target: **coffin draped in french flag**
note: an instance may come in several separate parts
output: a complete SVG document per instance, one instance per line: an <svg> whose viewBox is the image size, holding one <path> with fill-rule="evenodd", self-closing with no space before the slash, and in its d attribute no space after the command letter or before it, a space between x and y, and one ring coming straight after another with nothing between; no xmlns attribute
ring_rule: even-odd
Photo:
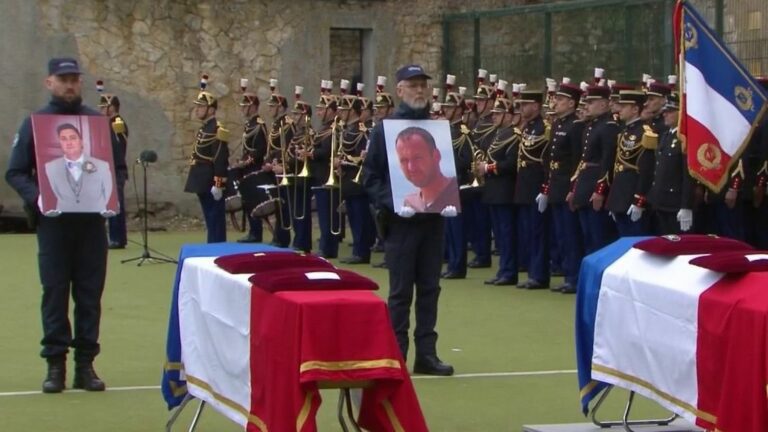
<svg viewBox="0 0 768 432"><path fill-rule="evenodd" d="M576 330L578 375L583 409L586 415L589 402L609 384L632 390L656 401L668 409L709 430L748 432L768 431L768 271L768 252L756 251L736 241L712 236L673 236L665 238L623 238L585 258L582 265L577 299ZM711 271L725 267L737 272Z"/></svg>

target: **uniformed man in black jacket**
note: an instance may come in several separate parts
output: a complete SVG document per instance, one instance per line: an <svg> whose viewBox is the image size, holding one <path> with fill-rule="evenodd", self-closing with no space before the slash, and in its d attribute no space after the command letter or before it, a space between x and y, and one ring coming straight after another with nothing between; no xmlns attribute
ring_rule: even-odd
<svg viewBox="0 0 768 432"><path fill-rule="evenodd" d="M93 391L104 391L105 385L93 369L93 360L100 353L99 334L101 310L101 298L105 283L107 259L107 237L103 216L98 214L49 212L41 216L38 204L40 192L36 166L36 147L33 136L31 118L27 117L20 127L14 140L5 179L24 201L24 206L37 230L39 268L42 287L42 318L43 334L41 355L48 362L48 371L41 390L46 393L59 393L65 388L66 356L71 346L75 352L75 374L73 387ZM81 104L81 74L77 61L71 58L54 58L49 61L46 85L52 96L47 106L39 110L34 114L77 116L81 115L100 116L99 112ZM70 293L74 301L74 339L71 328L68 309Z"/></svg>
<svg viewBox="0 0 768 432"><path fill-rule="evenodd" d="M343 95L339 111L341 120L345 126L340 136L339 164L341 188L353 240L352 255L339 261L346 264L355 264L370 263L371 248L374 244L376 235L373 217L370 211L370 204L366 193L361 184L362 156L368 142L368 128L361 120L363 105L362 95L363 83L358 83L358 93L354 95Z"/></svg>
<svg viewBox="0 0 768 432"><path fill-rule="evenodd" d="M518 281L518 270L516 216L514 201L518 149L522 134L514 125L519 122L520 116L511 100L500 96L495 102L492 112L496 128L493 139L485 152L484 162L477 163L477 173L484 176L484 184L482 192L482 201L489 209L493 233L499 252L499 268L495 276L483 283L490 285L516 285Z"/></svg>
<svg viewBox="0 0 768 432"><path fill-rule="evenodd" d="M290 142L288 143L287 160L284 164L286 171L290 177L289 195L292 211L292 223L294 234L292 247L303 252L310 252L312 248L312 223L311 200L312 194L311 185L312 181L308 155L312 150L315 133L311 125L312 107L308 102L300 99L302 87L297 85L296 94L296 100L291 110L292 134Z"/></svg>
<svg viewBox="0 0 768 432"><path fill-rule="evenodd" d="M217 100L215 96L206 90L208 77L204 74L201 83L201 90L194 102L194 117L203 123L196 135L189 162L190 168L184 192L195 193L198 197L202 209L207 231L207 243L226 242L226 232L225 203L223 199L223 193L227 176L229 152L227 143L229 132L216 121Z"/></svg>
<svg viewBox="0 0 768 432"><path fill-rule="evenodd" d="M582 144L582 155L571 185L571 190L566 197L571 209L578 212L585 252L589 254L612 242L616 238L615 225L604 206L610 183L616 152L616 145L619 126L613 119L607 103L611 93L607 86L589 86L586 91L585 108L586 121Z"/></svg>
<svg viewBox="0 0 768 432"><path fill-rule="evenodd" d="M460 187L460 199L462 212L455 217L446 219L446 235L447 267L442 277L448 279L462 279L466 277L467 265L467 241L470 230L469 223L471 216L467 216L466 212L470 207L470 202L472 193L471 189L474 178L472 172L473 152L474 148L471 141L471 132L468 126L463 122L465 105L463 96L455 92L448 92L445 101L441 106L445 116L450 125L457 180Z"/></svg>
<svg viewBox="0 0 768 432"><path fill-rule="evenodd" d="M662 111L667 101L667 97L671 94L672 88L665 84L653 81L647 87L647 99L642 111L641 115L646 124L652 128L653 132L660 136L669 128L665 123Z"/></svg>
<svg viewBox="0 0 768 432"><path fill-rule="evenodd" d="M249 230L246 236L238 240L238 242L263 242L263 226L261 217L254 216L252 212L258 204L266 205L264 201L260 201L266 196L259 193L255 185L265 185L274 184L274 177L268 173L262 171L268 147L268 133L266 123L259 115L260 100L255 93L244 91L239 104L245 121L242 137L242 152L239 160L233 166L240 170L241 185L248 185L248 190L241 190L243 209L246 213L249 225ZM248 79L241 79L241 87L246 90Z"/></svg>
<svg viewBox="0 0 768 432"><path fill-rule="evenodd" d="M582 137L584 122L577 120L575 111L581 97L581 88L568 84L560 84L554 98L555 121L552 123L548 175L536 200L539 211L551 206L553 235L559 243L562 270L564 275L564 284L550 288L554 292L575 293L580 265L583 254L583 248L578 217L569 207L565 199L570 188L571 178L575 173L581 155Z"/></svg>
<svg viewBox="0 0 768 432"><path fill-rule="evenodd" d="M337 116L338 100L336 96L330 95L322 95L315 106L316 114L321 126L314 138L310 149L307 153L311 178L311 187L315 200L317 208L318 223L320 231L319 247L321 256L325 258L337 258L341 232L342 228L341 215L338 210L341 201L338 177L331 167L332 161L339 151L340 137L342 129ZM336 133L336 139L332 138ZM335 186L329 184L334 182ZM335 143L335 148L331 148Z"/></svg>
<svg viewBox="0 0 768 432"><path fill-rule="evenodd" d="M376 211L376 222L385 240L385 252L390 284L388 303L392 324L403 358L407 359L409 344L410 310L413 302L415 284L416 325L414 332L416 355L413 372L437 375L451 375L455 372L452 366L441 361L436 352L437 333L435 329L440 291L439 281L443 252L443 236L444 224L441 215L430 213L415 214L414 210L404 207L395 208L393 204L386 142L382 125L377 125L371 133L369 149L363 168L364 186ZM425 120L429 118L429 98L427 80L431 79L419 65L406 65L396 72L398 98L402 101L392 118L398 119Z"/></svg>
<svg viewBox="0 0 768 432"><path fill-rule="evenodd" d="M542 91L526 90L520 93L519 99L522 121L522 135L518 151L517 166L517 176L515 184L515 203L517 207L519 228L528 235L519 238L526 242L518 245L518 250L525 250L529 256L528 265L528 280L520 283L517 288L536 289L548 288L550 276L549 234L551 219L551 214L545 207L541 213L535 200L546 180L549 161L549 131L545 124L541 115L541 109L544 98Z"/></svg>
<svg viewBox="0 0 768 432"><path fill-rule="evenodd" d="M268 152L263 169L271 174L278 189L271 195L279 199L277 216L274 229L273 246L290 247L292 222L290 197L287 182L289 180L276 176L285 174L284 155L287 162L287 147L293 137L293 124L286 118L287 106L287 100L277 89L278 79L270 79L271 94L267 103L271 120L268 138Z"/></svg>
<svg viewBox="0 0 768 432"><path fill-rule="evenodd" d="M647 209L647 193L653 181L654 155L658 142L658 137L651 127L643 123L641 113L647 96L641 91L625 90L620 92L620 97L618 103L621 107L619 113L624 126L618 138L616 159L613 169L613 177L605 207L611 212L620 237L650 235L651 224Z"/></svg>
<svg viewBox="0 0 768 432"><path fill-rule="evenodd" d="M109 249L124 249L127 243L127 237L124 188L125 184L128 179L128 171L126 160L128 129L125 121L120 114L120 100L115 94L103 93L103 81L97 81L97 90L100 94L99 107L102 114L110 118L111 128L110 133L111 137L119 210L115 216L108 219Z"/></svg>
<svg viewBox="0 0 768 432"><path fill-rule="evenodd" d="M475 190L471 190L468 199L468 207L463 210L471 215L470 245L475 256L468 264L468 268L487 268L491 266L491 218L488 206L482 202L482 185ZM493 88L484 84L484 70L480 69L478 76L478 85L474 99L474 104L478 118L470 138L475 148L482 152L477 155L484 154L495 136L496 126L492 118L492 111L496 94ZM479 160L475 162L485 162Z"/></svg>
<svg viewBox="0 0 768 432"><path fill-rule="evenodd" d="M686 156L682 144L677 135L677 126L679 119L679 96L674 93L669 96L663 112L665 122L669 129L660 138L655 157L654 179L648 194L648 202L654 214L654 233L658 235L678 234L690 231L693 223L693 188L694 182L688 171Z"/></svg>

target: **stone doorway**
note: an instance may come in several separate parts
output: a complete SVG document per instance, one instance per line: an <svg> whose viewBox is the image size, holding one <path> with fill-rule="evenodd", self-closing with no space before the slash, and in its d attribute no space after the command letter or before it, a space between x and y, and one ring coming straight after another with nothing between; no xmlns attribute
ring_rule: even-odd
<svg viewBox="0 0 768 432"><path fill-rule="evenodd" d="M350 93L354 93L358 82L366 83L366 91L370 91L375 83L370 81L374 73L367 67L371 57L370 50L371 30L356 28L332 28L330 32L330 77L334 82L334 93L338 92L338 84L340 79L346 79L350 81Z"/></svg>

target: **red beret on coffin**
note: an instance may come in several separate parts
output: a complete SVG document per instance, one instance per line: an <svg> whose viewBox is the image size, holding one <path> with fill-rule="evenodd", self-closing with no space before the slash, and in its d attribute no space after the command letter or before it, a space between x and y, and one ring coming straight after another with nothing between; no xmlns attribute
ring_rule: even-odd
<svg viewBox="0 0 768 432"><path fill-rule="evenodd" d="M256 253L244 253L222 256L215 259L214 262L221 268L234 274L260 273L274 271L281 271L287 269L303 268L320 269L335 269L335 266L325 259L314 255L294 252L260 252Z"/></svg>
<svg viewBox="0 0 768 432"><path fill-rule="evenodd" d="M669 235L651 238L636 243L633 247L654 254L668 256L710 254L721 252L736 251L751 251L755 249L751 246L738 240L711 235L688 234L686 235Z"/></svg>
<svg viewBox="0 0 768 432"><path fill-rule="evenodd" d="M752 252L744 251L739 252L725 252L697 257L689 261L690 264L705 268L717 272L730 273L764 272L768 271L768 251L756 251Z"/></svg>

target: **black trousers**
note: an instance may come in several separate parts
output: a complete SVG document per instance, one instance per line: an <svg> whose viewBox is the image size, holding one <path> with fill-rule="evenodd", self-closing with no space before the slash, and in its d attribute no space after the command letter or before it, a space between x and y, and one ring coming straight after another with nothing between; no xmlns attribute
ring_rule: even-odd
<svg viewBox="0 0 768 432"><path fill-rule="evenodd" d="M43 335L41 356L51 360L63 359L70 346L75 349L75 362L89 362L99 353L100 347L98 342L101 311L101 300L106 275L107 253L107 238L104 220L99 214L64 214L56 218L40 217L37 229L39 270L43 291L41 310L42 314ZM70 293L74 303L74 339L68 313Z"/></svg>
<svg viewBox="0 0 768 432"><path fill-rule="evenodd" d="M404 219L394 216L388 226L388 233L385 239L385 258L389 274L389 291L388 305L393 328L404 359L407 358L409 344L410 310L414 295L414 285L416 294L415 307L416 324L414 331L414 337L417 358L436 354L436 343L438 335L435 330L440 290L439 281L442 264L444 233L444 221L442 217L417 215L412 219Z"/></svg>

